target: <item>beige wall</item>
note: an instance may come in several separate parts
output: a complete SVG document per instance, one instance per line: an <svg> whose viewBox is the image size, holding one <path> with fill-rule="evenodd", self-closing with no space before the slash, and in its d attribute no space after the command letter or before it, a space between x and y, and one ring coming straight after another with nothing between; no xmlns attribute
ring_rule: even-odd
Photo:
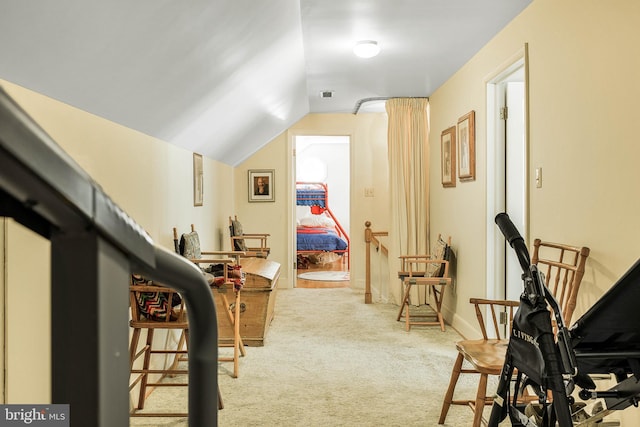
<svg viewBox="0 0 640 427"><path fill-rule="evenodd" d="M431 189L431 228L453 236L457 252L457 279L454 292L449 292L445 300L447 319L462 330L476 322L467 301L470 296L484 296L486 291L485 224L491 220L486 213L486 80L528 43L530 80L530 129L529 170L530 237L587 246L591 249L574 319L580 316L640 255L640 229L636 226L640 203L638 196L640 145L636 142L637 126L634 118L640 93L640 84L636 76L640 66L638 21L640 17L640 3L634 0L607 2L596 0L536 0L438 90L431 96L431 183L438 183L440 150L437 141L442 130L455 124L458 117L471 110L476 110L477 152L477 178L475 182L458 184L453 190L434 184ZM535 188L533 171L538 167L543 167L543 188ZM623 417L632 417L634 410L623 412Z"/></svg>
<svg viewBox="0 0 640 427"><path fill-rule="evenodd" d="M293 287L293 263L295 259L295 240L292 209L294 205L292 148L294 135L349 135L351 139L351 212L350 225L352 287L364 288L364 224L368 219L377 230L385 229L388 223L388 202L386 132L386 113L368 113L364 114L309 114L284 133L276 138L256 154L236 168L235 173L237 191L235 200L238 214L246 231L270 232L271 259L281 263L282 271L279 287ZM249 203L247 195L248 180L247 175L249 169L276 169L276 203ZM378 298L386 298L387 283L376 280ZM364 197L364 187L373 187L375 197Z"/></svg>
<svg viewBox="0 0 640 427"><path fill-rule="evenodd" d="M204 158L204 207L193 207L192 153L86 113L6 82L0 82L7 91L71 157L97 181L108 195L148 231L157 244L173 250L172 226L178 227L180 232L188 231L191 222L197 226L204 248L219 249L220 236L227 232L227 217L232 214L233 192L233 172L232 167ZM50 398L50 340L49 243L10 220L7 229L6 269L7 319L7 403L48 403Z"/></svg>
<svg viewBox="0 0 640 427"><path fill-rule="evenodd" d="M633 195L640 178L636 162L640 148L634 141L636 131L632 116L640 85L634 77L640 63L640 56L635 54L640 37L634 23L640 16L640 4L632 0L616 2L616 7L596 0L555 2L550 0L537 0L438 90L431 97L431 141L437 141L441 131L455 123L458 117L470 110L476 110L477 154L477 178L475 182L461 183L454 189L443 189L439 184L432 187L432 229L453 234L458 248L457 295L451 295L445 303L450 311L460 312L468 296L482 294L486 288L484 250L485 245L486 147L486 116L485 81L528 42L530 71L530 168L543 167L543 188L536 188L530 175L530 236L588 246L592 249L579 301L577 316L611 285L613 281L635 261L640 253L639 230L633 224L640 202ZM438 182L440 147L432 142L431 174L432 182ZM472 319L469 311L464 317Z"/></svg>

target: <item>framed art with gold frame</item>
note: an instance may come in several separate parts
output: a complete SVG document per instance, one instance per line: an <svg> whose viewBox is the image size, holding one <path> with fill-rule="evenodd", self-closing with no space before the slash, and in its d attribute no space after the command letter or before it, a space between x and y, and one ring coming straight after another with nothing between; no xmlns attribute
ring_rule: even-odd
<svg viewBox="0 0 640 427"><path fill-rule="evenodd" d="M445 130L441 134L441 174L443 187L456 187L456 127L452 126Z"/></svg>
<svg viewBox="0 0 640 427"><path fill-rule="evenodd" d="M248 202L275 202L274 184L275 186L274 177L274 170L248 170Z"/></svg>
<svg viewBox="0 0 640 427"><path fill-rule="evenodd" d="M194 206L203 206L203 187L204 183L203 178L203 158L201 154L193 153L193 178L194 200Z"/></svg>
<svg viewBox="0 0 640 427"><path fill-rule="evenodd" d="M460 181L470 181L475 180L475 166L476 162L475 155L475 112L472 111L459 118L457 125L458 135L459 156L458 169L458 174Z"/></svg>

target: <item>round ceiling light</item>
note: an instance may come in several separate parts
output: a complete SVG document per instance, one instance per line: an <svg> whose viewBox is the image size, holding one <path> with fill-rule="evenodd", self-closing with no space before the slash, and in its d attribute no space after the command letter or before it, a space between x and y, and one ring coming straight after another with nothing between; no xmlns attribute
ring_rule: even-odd
<svg viewBox="0 0 640 427"><path fill-rule="evenodd" d="M359 57L364 58L370 58L378 55L380 51L380 47L376 41L370 40L364 40L356 43L353 49L354 54Z"/></svg>

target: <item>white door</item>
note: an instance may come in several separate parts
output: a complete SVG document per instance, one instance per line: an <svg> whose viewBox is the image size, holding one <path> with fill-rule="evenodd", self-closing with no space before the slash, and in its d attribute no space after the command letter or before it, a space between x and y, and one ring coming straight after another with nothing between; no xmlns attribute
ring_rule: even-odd
<svg viewBox="0 0 640 427"><path fill-rule="evenodd" d="M521 269L513 250L505 240L494 221L496 214L506 212L527 243L528 232L527 175L526 101L525 64L524 55L510 66L496 74L495 78L487 82L487 275L487 297L501 299L517 299L522 292Z"/></svg>
<svg viewBox="0 0 640 427"><path fill-rule="evenodd" d="M505 198L506 212L522 236L526 237L526 201L525 197L526 191L526 162L524 116L524 81L510 81L503 84L503 88L505 95L505 128ZM507 299L517 300L522 292L522 282L521 277L522 269L512 248L506 246L505 257L505 295Z"/></svg>

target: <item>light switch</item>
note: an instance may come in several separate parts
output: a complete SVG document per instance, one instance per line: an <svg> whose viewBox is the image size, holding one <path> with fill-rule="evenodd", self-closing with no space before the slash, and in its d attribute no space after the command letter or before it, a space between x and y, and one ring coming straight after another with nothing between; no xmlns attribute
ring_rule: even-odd
<svg viewBox="0 0 640 427"><path fill-rule="evenodd" d="M542 167L538 167L537 169L536 167L535 174L536 188L542 188Z"/></svg>
<svg viewBox="0 0 640 427"><path fill-rule="evenodd" d="M367 197L374 197L374 188L372 187L365 187L364 192L364 196Z"/></svg>

